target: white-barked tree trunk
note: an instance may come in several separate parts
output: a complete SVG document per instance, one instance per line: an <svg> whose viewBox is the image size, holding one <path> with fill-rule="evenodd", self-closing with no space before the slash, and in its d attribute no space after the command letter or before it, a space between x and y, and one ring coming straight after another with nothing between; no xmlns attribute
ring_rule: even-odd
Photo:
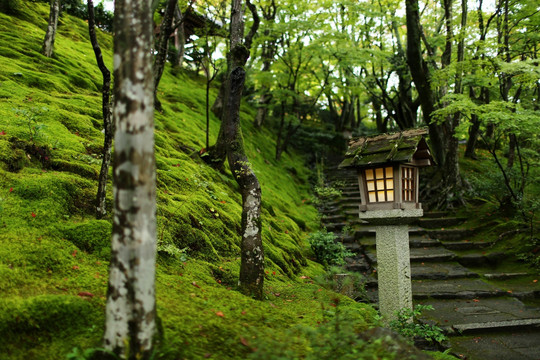
<svg viewBox="0 0 540 360"><path fill-rule="evenodd" d="M124 359L148 359L151 355L156 327L155 280L156 236L156 185L154 145L152 53L151 49L152 35L151 0L116 0L114 23L114 118L116 122L114 161L114 218L112 240L112 250L106 311L106 324L104 338L104 347Z"/></svg>

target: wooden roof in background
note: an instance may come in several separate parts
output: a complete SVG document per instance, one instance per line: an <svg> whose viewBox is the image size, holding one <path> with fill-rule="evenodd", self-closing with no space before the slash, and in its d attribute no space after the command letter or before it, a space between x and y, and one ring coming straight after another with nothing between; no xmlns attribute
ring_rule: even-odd
<svg viewBox="0 0 540 360"><path fill-rule="evenodd" d="M417 166L428 166L434 163L427 143L424 137L428 133L426 128L418 128L390 134L384 134L368 137L361 137L350 140L348 150L345 155L345 158L339 167L367 167L381 164L392 163L410 163Z"/></svg>

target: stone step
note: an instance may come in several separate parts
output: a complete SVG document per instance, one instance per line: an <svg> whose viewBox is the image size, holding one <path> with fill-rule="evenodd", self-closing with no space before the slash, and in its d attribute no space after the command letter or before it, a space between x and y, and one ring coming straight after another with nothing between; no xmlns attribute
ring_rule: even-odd
<svg viewBox="0 0 540 360"><path fill-rule="evenodd" d="M508 295L508 293L498 288L479 279L451 279L439 281L435 280L413 280L412 287L413 297L416 299L426 299L430 298L435 299L472 299L487 298Z"/></svg>
<svg viewBox="0 0 540 360"><path fill-rule="evenodd" d="M345 220L345 215L343 214L341 214L337 213L339 214L326 215L322 216L321 221L321 222L325 223L336 222L341 220Z"/></svg>
<svg viewBox="0 0 540 360"><path fill-rule="evenodd" d="M427 211L429 212L424 212L423 217L424 218L442 218L448 216L448 212L440 211Z"/></svg>
<svg viewBox="0 0 540 360"><path fill-rule="evenodd" d="M350 242L348 243L344 243L345 248L355 253L361 252L362 248L363 248L361 244L357 242Z"/></svg>
<svg viewBox="0 0 540 360"><path fill-rule="evenodd" d="M430 229L443 228L454 226L461 224L466 220L466 218L456 217L445 217L441 218L422 218L418 219L418 225L424 228Z"/></svg>
<svg viewBox="0 0 540 360"><path fill-rule="evenodd" d="M426 230L427 234L432 238L442 240L461 240L469 237L474 234L474 229L440 229L438 230Z"/></svg>
<svg viewBox="0 0 540 360"><path fill-rule="evenodd" d="M469 336L461 337L450 337L449 342L453 354L460 358L465 356L470 360L496 359L507 360L536 360L540 359L540 330L532 325L527 327L500 327L477 331L465 332Z"/></svg>
<svg viewBox="0 0 540 360"><path fill-rule="evenodd" d="M332 232L336 233L337 232L341 232L342 228L348 225L346 222L334 222L332 223L327 223L322 225L327 229L328 232Z"/></svg>
<svg viewBox="0 0 540 360"><path fill-rule="evenodd" d="M357 205L358 207L361 201L361 197L359 196L349 196L347 197L343 197L339 200L342 205L348 203L353 203Z"/></svg>
<svg viewBox="0 0 540 360"><path fill-rule="evenodd" d="M346 262L345 266L346 270L351 271L367 274L371 272L371 268L369 264L366 260L364 256L359 255L354 257L349 258L345 258L345 262Z"/></svg>
<svg viewBox="0 0 540 360"><path fill-rule="evenodd" d="M508 256L501 252L493 252L491 253L475 253L460 255L458 255L457 261L461 264L465 266L476 266L474 267L482 266L486 266L491 267L495 266L500 262Z"/></svg>
<svg viewBox="0 0 540 360"><path fill-rule="evenodd" d="M456 254L442 247L424 247L422 248L414 248L410 249L410 262L442 262L451 261L456 258Z"/></svg>
<svg viewBox="0 0 540 360"><path fill-rule="evenodd" d="M451 335L464 335L475 332L511 329L527 327L531 329L540 326L540 309L536 308L530 308L517 299L509 297L493 297L489 298L460 299L442 300L432 299L424 300L420 300L419 303L432 306L436 311L427 311L421 315L423 319L434 321L453 330Z"/></svg>
<svg viewBox="0 0 540 360"><path fill-rule="evenodd" d="M432 262L446 262L454 260L457 256L455 254L441 247L437 248L414 248L410 249L410 259L411 263ZM377 256L373 244L369 244L365 242L360 243L366 247L365 253L369 258L372 264L377 264Z"/></svg>
<svg viewBox="0 0 540 360"><path fill-rule="evenodd" d="M441 243L437 240L435 240L423 237L412 237L412 235L409 239L409 244L410 248L419 248L434 247L441 246Z"/></svg>
<svg viewBox="0 0 540 360"><path fill-rule="evenodd" d="M446 248L450 250L477 250L484 249L489 247L494 243L490 242L476 241L463 240L461 241L445 241L440 243Z"/></svg>
<svg viewBox="0 0 540 360"><path fill-rule="evenodd" d="M436 263L411 263L411 275L413 280L443 280L465 278L476 278L480 276L478 274L469 270L458 263L454 262Z"/></svg>
<svg viewBox="0 0 540 360"><path fill-rule="evenodd" d="M357 188L356 190L350 190L342 191L342 196L343 198L350 197L361 197L360 192Z"/></svg>

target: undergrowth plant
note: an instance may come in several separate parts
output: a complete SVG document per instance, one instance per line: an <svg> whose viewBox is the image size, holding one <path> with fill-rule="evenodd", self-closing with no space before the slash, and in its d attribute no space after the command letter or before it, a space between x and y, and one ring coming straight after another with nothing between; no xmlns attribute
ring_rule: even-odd
<svg viewBox="0 0 540 360"><path fill-rule="evenodd" d="M339 266L345 264L345 258L355 255L346 248L341 242L335 240L338 238L332 232L328 232L325 228L324 230L313 233L308 237L308 241L316 257L317 261L328 267L329 266Z"/></svg>
<svg viewBox="0 0 540 360"><path fill-rule="evenodd" d="M340 267L335 266L331 266L325 273L319 276L314 279L316 283L326 288L349 297L356 301L367 301L367 292L365 288L365 279L359 272L349 272Z"/></svg>
<svg viewBox="0 0 540 360"><path fill-rule="evenodd" d="M424 339L431 343L441 343L447 339L442 330L442 329L434 325L426 324L422 323L419 319L423 311L435 309L430 305L424 305L418 304L412 309L404 308L397 312L397 319L390 322L390 328L396 331L407 339L412 343L417 338Z"/></svg>

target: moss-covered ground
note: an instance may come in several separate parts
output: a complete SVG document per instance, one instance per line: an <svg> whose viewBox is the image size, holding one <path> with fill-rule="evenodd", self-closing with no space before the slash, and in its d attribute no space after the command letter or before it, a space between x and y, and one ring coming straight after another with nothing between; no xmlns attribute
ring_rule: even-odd
<svg viewBox="0 0 540 360"><path fill-rule="evenodd" d="M39 53L48 15L47 3L22 1L16 16L0 13L0 336L0 359L63 359L75 346L82 349L100 346L103 329L108 270L112 196L110 180L108 188L108 216L101 220L94 218L94 204L103 138L101 114L101 77L89 42L86 22L65 14L61 15L53 58L46 58ZM358 329L365 329L376 321L376 313L371 306L356 303L315 284L312 279L324 272L322 266L312 261L306 235L319 227L317 210L309 204L311 175L302 157L293 153L284 154L280 162L274 160L274 136L267 130L257 130L251 125L254 111L247 103L242 106L242 125L248 155L259 178L263 191L263 237L266 260L265 301L256 301L242 295L236 289L239 260L240 199L235 182L228 171L221 173L205 165L196 154L204 145L205 123L204 80L188 71L167 69L159 89L164 111L156 114L156 145L158 192L158 243L157 296L162 332L160 351L175 359L239 359L247 357L258 344L279 344L290 340L288 329L300 325L315 328L335 312L336 306L348 314L346 322L353 322ZM97 31L107 65L111 64L112 37ZM292 347L305 354L311 351L306 341L297 341ZM211 140L216 138L219 121L212 115L210 125Z"/></svg>

